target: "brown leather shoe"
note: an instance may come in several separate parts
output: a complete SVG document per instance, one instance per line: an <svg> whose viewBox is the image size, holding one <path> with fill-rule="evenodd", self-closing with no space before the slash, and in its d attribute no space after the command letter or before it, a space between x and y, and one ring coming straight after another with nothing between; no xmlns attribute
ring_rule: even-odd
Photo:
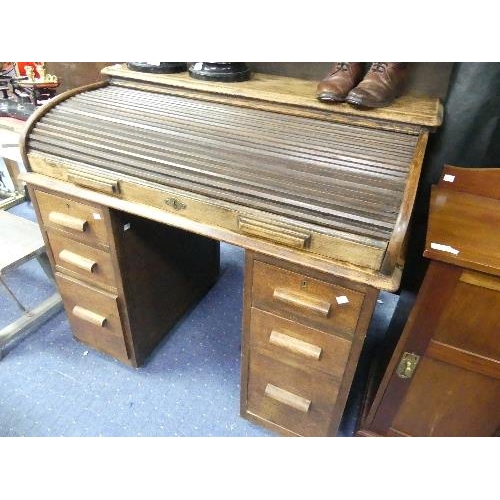
<svg viewBox="0 0 500 500"><path fill-rule="evenodd" d="M381 62L373 62L369 71L359 85L351 90L345 100L349 103L359 106L374 108L387 106L391 104L395 98L400 96L407 78L407 63Z"/></svg>
<svg viewBox="0 0 500 500"><path fill-rule="evenodd" d="M317 97L320 101L327 102L343 102L351 89L353 89L361 80L364 73L364 67L363 63L355 62L336 62L333 66L329 74L324 79L320 81L317 87Z"/></svg>

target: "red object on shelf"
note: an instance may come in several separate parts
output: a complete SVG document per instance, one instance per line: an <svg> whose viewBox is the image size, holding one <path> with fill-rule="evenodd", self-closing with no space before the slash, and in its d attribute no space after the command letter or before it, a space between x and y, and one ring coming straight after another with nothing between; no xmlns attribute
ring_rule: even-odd
<svg viewBox="0 0 500 500"><path fill-rule="evenodd" d="M19 76L26 76L26 72L25 68L26 66L30 66L33 68L34 72L35 78L39 78L40 75L38 73L36 67L36 65L41 64L40 62L15 62L17 70Z"/></svg>

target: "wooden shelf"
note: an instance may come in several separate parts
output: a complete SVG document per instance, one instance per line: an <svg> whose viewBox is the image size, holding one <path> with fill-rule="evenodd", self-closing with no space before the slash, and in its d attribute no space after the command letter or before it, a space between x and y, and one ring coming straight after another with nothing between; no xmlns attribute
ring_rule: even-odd
<svg viewBox="0 0 500 500"><path fill-rule="evenodd" d="M375 109L360 109L345 103L341 104L326 104L319 101L315 98L317 82L313 81L267 74L253 73L250 81L231 83L209 82L191 78L187 72L167 75L143 73L127 69L126 64L117 64L103 69L100 73L110 77L160 85L180 90L185 89L222 96L261 100L275 104L305 108L316 113L316 118L325 119L325 114L341 117L342 115L347 116L387 121L432 128L439 126L442 122L443 116L443 106L438 98L410 95L405 95L395 101L391 106Z"/></svg>

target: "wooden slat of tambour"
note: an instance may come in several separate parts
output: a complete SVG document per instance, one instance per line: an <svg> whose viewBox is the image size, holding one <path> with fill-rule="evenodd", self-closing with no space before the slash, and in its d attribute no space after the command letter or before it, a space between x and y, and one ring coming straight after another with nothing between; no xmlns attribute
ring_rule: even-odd
<svg viewBox="0 0 500 500"><path fill-rule="evenodd" d="M150 143L154 146L159 146L167 144L171 147L176 144L185 154L187 145L190 151L205 151L209 149L204 142L201 146L199 141L189 137L169 136L174 134L155 128L145 130L122 123L110 122L101 119L97 124L95 118L70 114L62 110L57 114L53 113L42 119L38 125L41 129L45 123L63 126L71 126L79 130L85 129L84 125L96 133L102 131L105 135L113 131L121 136L136 139L142 138L145 143ZM355 164L355 157L350 161L329 160L315 163L316 171L325 173L329 179L340 171L343 178L347 175L357 179L370 174L374 180L379 177L384 179L384 183L390 182L401 183L399 177L406 178L408 171L398 172L382 167L374 167L370 165ZM237 154L238 158L245 157L245 164L256 164L262 162L254 155L248 154L235 148L227 148L222 152L217 148L211 148L210 153L214 159L225 159ZM282 162L286 159L286 169L289 174L291 170L304 171L303 166L295 160L282 154L279 158ZM265 156L265 151L260 150L261 156ZM357 182L358 187L361 182Z"/></svg>
<svg viewBox="0 0 500 500"><path fill-rule="evenodd" d="M164 111L168 110L174 112L185 108L187 117L195 119L201 119L208 117L217 121L236 121L243 127L248 121L253 126L274 126L280 123L287 122L292 130L317 133L324 136L325 131L335 131L341 134L349 134L355 127L343 124L327 123L322 121L272 113L259 110L238 110L231 106L215 104L208 104L190 99L175 97L165 99L159 98L156 102L150 101L144 96L130 95L123 99L118 98L112 95L108 97L98 93L87 93L78 97L75 101L83 101L92 100L96 102L104 102L108 100L114 104L122 105L126 103L131 103L142 107L148 105L149 109ZM395 143L391 143L389 136L391 132L367 129L362 128L361 134L366 137L378 139L391 149L398 145L407 145L410 140L407 134L396 134Z"/></svg>
<svg viewBox="0 0 500 500"><path fill-rule="evenodd" d="M167 103L169 107L179 104L189 113L191 109L193 114L204 115L210 109L210 114L217 113L221 115L239 117L242 121L248 117L252 122L261 120L278 122L288 118L292 119L291 123L295 123L307 129L321 129L325 127L329 130L347 131L362 127L341 123L330 122L326 123L322 120L286 115L250 108L243 109L222 103L204 102L195 98L183 97L176 95L161 94L134 89L126 89L111 85L97 92L83 93L79 95L81 99L102 97L109 98L120 98L127 101L136 100L156 106L163 102ZM380 139L386 139L390 143L390 137L394 132L385 130L362 128L361 133ZM397 132L394 140L396 144L408 141L407 134ZM330 107L330 111L337 109Z"/></svg>
<svg viewBox="0 0 500 500"><path fill-rule="evenodd" d="M301 153L305 157L309 157L318 159L328 162L332 162L332 153L339 152L343 154L347 161L352 161L351 156L354 158L362 152L362 147L366 151L372 145L364 143L359 137L347 138L345 143L342 144L334 141L336 136L332 135L327 145L318 146L314 144L314 139L308 136L304 140L304 134L302 137L303 141L294 143L287 142L284 134L278 135L270 140L273 131L266 130L262 132L268 139L263 140L262 144L258 151L278 151L282 154L286 153L301 156L297 153ZM399 166L385 162L381 168L371 164L360 167L372 169L376 171L393 173L396 175L404 175L407 169L407 165L406 161L411 154L405 152L403 159L404 166ZM252 141L244 129L239 131L233 130L228 130L229 140L237 145L240 142L249 146L255 145L255 141ZM61 109L48 116L64 119L64 113L68 117L75 117L67 110ZM212 137L216 131L211 124L209 130ZM352 145L354 140L359 141L359 145ZM167 124L165 116L162 122L164 126ZM189 124L189 129L193 130L192 124Z"/></svg>
<svg viewBox="0 0 500 500"><path fill-rule="evenodd" d="M137 143L150 144L158 149L164 148L184 154L209 155L211 160L217 160L224 161L232 157L241 159L237 163L242 167L253 165L259 165L260 169L264 169L262 161L272 162L273 168L284 168L288 173L292 171L303 172L306 163L315 169L312 173L324 173L329 178L341 175L341 179L352 178L357 184L369 174L375 184L379 180L381 185L392 190L402 190L407 172L395 175L389 171L382 169L375 171L363 166L358 167L354 162L326 162L313 159L305 161L283 154L268 156L265 151L261 151L258 157L235 147L229 147L223 152L204 141L202 142L196 137L174 135L153 131L148 132L123 125L106 123L103 119L98 125L93 125L91 119L83 118L77 126L63 118L58 117L54 123L54 117L49 116L38 125L38 130L43 130L46 125L72 128L77 132L92 133L97 134L101 132L110 137L114 135L118 139L123 137L123 142L130 141ZM307 168L309 174L312 168ZM230 164L234 166L234 161Z"/></svg>
<svg viewBox="0 0 500 500"><path fill-rule="evenodd" d="M241 180L247 171L253 176L258 175L257 179L263 179L268 184L278 180L281 185L287 185L290 178L295 182L298 176L302 187L320 193L328 193L330 199L332 194L324 187L335 182L338 187L343 186L350 190L349 196L364 199L369 192L364 193L363 189L359 190L359 184L369 183L370 192L376 193L377 187L383 197L378 201L385 207L391 206L391 196L394 191L401 191L402 183L391 182L387 179L381 179L359 175L353 176L349 173L342 176L342 172L335 172L327 171L326 175L318 177L317 182L312 182L316 174L309 172L299 172L293 175L286 164L281 166L273 163L272 170L261 164L256 170L248 168L250 163L256 163L248 161L240 155L233 157L233 161L228 162L226 158L215 162L213 158L207 154L193 153L187 148L181 146L166 148L165 143L156 147L152 138L145 139L142 143L129 137L124 144L123 135L116 135L113 139L109 134L103 138L98 131L85 130L85 133L79 132L71 134L70 127L61 127L52 131L50 126L43 123L36 128L36 139L44 135L60 137L60 133L64 133L68 140L72 138L93 140L96 144L103 141L107 144L113 144L119 147L124 151L151 153L168 153L168 158L189 161L191 156L195 164L198 159L204 160L203 170L224 172ZM338 190L334 193L337 197Z"/></svg>
<svg viewBox="0 0 500 500"><path fill-rule="evenodd" d="M241 146L233 146L230 141L220 138L215 139L206 137L197 139L206 143L206 147L211 147L220 148L221 145L228 149L240 150L243 153L251 154L256 151L253 147ZM354 165L354 161L360 165L368 165L376 163L368 160L358 158L354 159L352 156L340 155L331 153L334 160L338 159L346 161L351 161ZM184 139L189 139L193 137L190 133L177 129L174 128L170 129L164 129L165 134ZM163 129L150 125L146 125L147 122L136 122L136 125L147 130L159 131ZM99 119L117 123L123 123L123 120L119 117L106 117L100 116ZM271 156L275 158L283 158L283 152L277 152L275 153L266 153L266 156ZM80 112L88 116L92 116L87 112ZM382 162L377 165L384 166Z"/></svg>
<svg viewBox="0 0 500 500"><path fill-rule="evenodd" d="M113 154L118 153L128 163L138 160L143 160L170 166L176 166L194 175L199 174L220 180L232 181L236 185L243 185L242 176L226 175L222 172L217 172L212 165L208 167L202 163L191 160L190 165L185 162L185 158L180 159L184 163L172 163L173 157L167 159L151 151L150 148L145 148L125 146L121 143L109 140L101 144L93 140L87 140L66 135L63 141L59 139L60 135L49 131L43 131L35 130L32 136L33 141L40 140L48 144L64 147L70 145L69 149L83 153L110 159L107 155L109 151ZM246 180L245 185L250 186L259 187L265 190L275 187L277 191L282 191L284 188L282 184L277 183L273 185L268 178L267 182L263 183L258 180ZM292 193L299 197L301 196L301 190L297 189ZM378 188L389 197L392 193L384 189ZM92 147L92 151L85 150L85 146ZM387 218L387 214L384 213L380 215ZM332 193L334 199L334 193Z"/></svg>
<svg viewBox="0 0 500 500"><path fill-rule="evenodd" d="M192 123L208 123L224 128L228 128L228 123L234 123L238 126L236 130L248 128L259 131L265 130L272 134L274 129L279 131L275 133L281 138L285 135L303 140L304 134L311 132L311 139L316 148L321 148L321 141L327 141L344 136L351 140L356 131L350 127L348 132L338 126L332 127L327 126L323 123L317 124L311 124L312 119L298 125L295 119L281 116L273 120L268 117L269 113L264 114L264 118L261 116L242 119L241 114L234 113L220 116L217 110L210 108L201 109L196 113L190 113L189 108L185 102L154 103L154 108L141 101L137 102L136 99L117 99L113 97L106 99L101 96L96 96L92 93L80 95L71 102L91 103L129 109L133 108L141 111L156 112L174 117L179 117ZM404 141L391 141L387 133L378 137L373 133L367 134L358 130L356 136L371 143L371 147L375 151L380 150L389 155L393 153L400 154L403 149L410 153L412 136L403 136ZM276 127L286 122L286 129L281 130Z"/></svg>
<svg viewBox="0 0 500 500"><path fill-rule="evenodd" d="M227 184L227 189L241 190L242 193L253 188L259 188L259 193L270 196L279 195L288 195L292 197L297 204L310 209L314 208L313 202L321 202L321 208L318 210L324 213L337 216L344 216L343 211L346 207L340 203L334 203L339 200L336 196L332 196L332 200L305 197L304 193L300 190L290 190L281 184L268 182L264 184L260 182L245 179L243 184L241 175L236 179L230 177L225 175L211 173L211 176L207 176L207 171L201 173L207 178L206 182L210 185L218 183L222 187L226 185L222 181L232 181L232 185ZM101 145L91 141L84 141L66 136L64 141L59 141L35 130L32 136L34 141L42 139L46 144L53 145L73 145L72 151L78 151L84 154L87 152L82 145L92 145L92 155L96 155L101 149ZM349 213L349 217L354 220L358 220L366 222L373 222L373 210L352 207ZM381 224L388 228L391 227L395 219L395 214L384 210L376 213L377 217ZM102 151L120 152L124 152L126 148L111 148L109 142L102 146ZM140 158L150 160L153 156ZM165 165L165 162L158 159L156 160ZM248 191L248 194L257 194L252 191ZM193 170L194 175L201 172ZM383 220L389 223L383 225ZM139 151L137 147L133 151ZM140 156L134 155L137 159ZM157 173L162 171L157 169Z"/></svg>
<svg viewBox="0 0 500 500"><path fill-rule="evenodd" d="M320 111L329 109L331 105L319 102L315 97L316 82L287 77L254 73L249 81L235 84L208 82L193 79L189 77L187 73L171 75L142 74L128 70L124 64L111 66L102 70L103 74L111 76L115 79L130 79L123 82L127 85L134 82L133 80L149 81L157 85L185 88L190 90L208 93L213 92L230 96L244 97L257 100L264 99L285 105L293 105ZM374 119L395 121L418 124L430 127L434 127L440 125L442 117L442 107L437 99L406 95L395 101L390 107L371 110L367 113L347 105L340 105L337 114L364 115Z"/></svg>
<svg viewBox="0 0 500 500"><path fill-rule="evenodd" d="M182 140L175 141L160 139L156 135L148 134L134 130L96 125L91 129L92 122L88 122L87 126L76 125L72 122L57 120L50 117L43 119L37 130L49 130L60 131L61 133L93 137L97 140L103 140L116 139L125 141L129 144L136 144L140 146L147 146L152 149L181 155L185 157L194 156L200 158L209 158L212 164L215 159L232 172L238 164L238 172L247 171L253 175L257 174L259 177L272 178L277 177L286 184L293 180L300 179L301 185L306 185L305 189L314 189L320 192L326 192L325 188L333 179L350 180L354 182L353 188L346 195L363 203L367 198L357 187L368 180L375 186L379 181L384 187L393 186L396 191L402 182L394 180L391 176L357 170L356 174L351 170L329 167L324 169L320 166L313 171L306 172L299 170L299 167L291 168L291 160L282 166L282 162L273 163L273 169L263 169L262 161L236 152L213 157L194 151L187 147L189 143ZM387 195L378 201L383 206L389 206ZM336 197L340 191L336 189Z"/></svg>
<svg viewBox="0 0 500 500"><path fill-rule="evenodd" d="M318 167L319 169L323 168L325 173L330 177L335 175L335 169L332 170L329 165L324 165L320 164ZM304 167L301 164L289 159L287 166L288 166L287 171L293 170L294 165L298 165L303 171ZM394 187L388 190L398 190L398 186L400 189L405 184L400 180L395 179L394 182ZM161 132L161 131L154 128L152 128L150 136L148 133L148 138L153 141L154 139L154 132L156 131ZM360 171L357 175L354 176L359 178L360 176L364 175L364 172ZM130 133L137 132L130 129L129 128L129 133ZM145 133L145 132L146 131L142 132L138 131L136 135L138 134ZM347 176L352 175L348 171ZM377 177L375 174L374 178L375 182ZM41 128L43 128L43 120L41 125ZM189 135L185 134L184 135L189 138ZM198 149L205 150L202 148L198 147ZM356 183L359 183L359 180L356 180ZM163 143L163 141L159 141L159 143ZM388 185L386 181L384 185ZM244 153L239 152L240 155ZM105 120L101 120L101 122L103 121ZM253 160L254 162L255 164L255 160ZM223 158L224 156L220 157ZM118 123L117 126L119 126ZM340 168L337 169L340 170ZM387 182L387 177L386 180Z"/></svg>
<svg viewBox="0 0 500 500"><path fill-rule="evenodd" d="M280 123L272 125L267 122L265 126L258 126L254 123L237 121L233 119L226 119L222 122L213 119L213 116L203 118L182 116L180 112L173 112L169 109L168 114L159 112L158 116L170 121L179 120L185 123L187 118L191 129L195 125L216 128L222 131L226 130L251 142L252 137L261 138L265 144L274 144L278 141L285 146L291 145L296 147L301 146L306 146L308 150L316 155L330 151L339 145L354 153L359 153L368 146L375 156L382 155L390 159L392 155L399 157L404 153L411 154L412 145L397 145L391 144L391 147L372 137L363 137L359 134L355 136L362 146L353 141L354 134L343 134L336 131L327 131L320 129L314 130L294 129L293 125L284 120ZM247 135L251 132L251 136Z"/></svg>
<svg viewBox="0 0 500 500"><path fill-rule="evenodd" d="M302 196L313 196L316 201L331 207L335 206L350 207L357 213L379 214L383 219L394 220L397 209L397 203L390 203L381 199L376 202L360 196L360 192L354 188L355 193L350 192L342 193L337 184L333 198L332 194L332 188L325 183L315 182L314 184L309 181L304 174L300 180L300 185L293 177L293 182L283 182L278 174L273 175L250 171L249 173L238 165L238 181L244 180L256 186L262 185L257 182L251 182L252 179L265 179L264 185L268 187L278 189L282 192ZM66 139L70 138L70 127L47 127L45 122L43 131L38 129L33 135L34 139L42 140L47 128L52 132L65 133ZM86 134L80 133L78 137L86 138L104 139L99 133L90 134L87 130ZM234 174L234 163L227 166L223 171ZM131 138L127 138L127 144L138 143ZM149 141L149 150L154 149L150 141ZM110 133L104 138L109 142ZM114 138L121 138L118 134L114 136ZM210 166L214 168L213 161Z"/></svg>
<svg viewBox="0 0 500 500"><path fill-rule="evenodd" d="M221 113L219 109L211 107L202 108L194 112L190 112L189 99L175 98L175 101L163 103L159 102L148 104L133 98L132 96L125 100L118 100L112 97L108 100L93 93L79 95L65 103L69 103L118 107L129 109L134 108L152 113L170 114L175 115L181 113L186 119L199 122L208 121L221 124L233 121L243 128L249 125L252 129L267 128L276 128L285 123L288 127L280 132L294 132L300 136L309 133L317 139L321 138L326 141L330 132L335 132L340 135L354 135L356 128L344 125L326 123L316 120L305 120L295 117L286 116L255 110L251 114L246 110L239 114L234 110ZM389 151L399 146L405 148L411 143L412 137L406 134L398 134L394 141L389 140L391 133L359 128L358 135L368 140L376 139L379 144Z"/></svg>
<svg viewBox="0 0 500 500"><path fill-rule="evenodd" d="M87 111L93 108L96 112L109 113L111 109L154 118L164 120L178 118L191 125L200 124L207 124L213 127L227 128L227 124L235 123L231 133L238 133L238 129L259 132L266 130L272 135L278 134L280 138L292 137L305 145L305 137L315 142L315 146L329 146L332 140L344 140L345 145L354 138L369 141L375 151L380 150L389 153L410 154L414 136L400 134L404 139L404 143L400 144L395 143L385 144L383 138L378 138L371 134L367 134L362 130L354 130L348 131L334 128L330 129L326 125L309 130L306 126L296 126L289 116L274 123L266 117L266 121L263 126L257 127L255 123L248 119L244 121L236 115L224 119L223 123L212 116L207 109L204 116L190 116L184 113L183 117L179 117L179 112L169 106L164 109L141 107L138 111L133 105L123 103L119 106L105 101L95 102L75 98L65 102L63 106L57 109L82 109ZM267 141L267 135L260 134L258 139Z"/></svg>
<svg viewBox="0 0 500 500"><path fill-rule="evenodd" d="M105 105L101 106L91 106L87 104L78 104L72 101L65 104L65 109L70 110L74 113L78 112L85 115L93 114L105 118L109 114L114 121L120 118L126 122L135 124L152 125L160 128L173 120L166 115L142 112L131 109L123 109L111 108ZM407 163L402 160L397 161L389 159L383 155L369 154L360 154L356 154L358 163L374 164L379 166L396 167L404 168ZM217 130L210 127L205 129L210 132L206 138L214 141L218 140L227 142L228 138L227 135L219 136ZM333 158L348 159L350 155L346 154L345 150L339 149L331 152ZM266 139L262 139L259 147L258 141L245 146L241 143L241 147L250 150L254 150L254 148L262 149L262 146L266 143ZM184 130L195 129L194 124L189 124L189 127L185 127L185 120L183 120ZM229 142L235 141L235 135L230 135ZM282 122L281 127L286 126ZM360 140L357 137L352 139Z"/></svg>
<svg viewBox="0 0 500 500"><path fill-rule="evenodd" d="M112 117L122 117L126 126L128 119L130 124L147 123L155 126L156 128L170 130L170 134L178 136L203 138L213 141L217 140L225 142L229 147L236 148L241 145L248 151L256 151L260 154L268 152L277 157L287 156L299 159L305 162L320 161L334 165L336 160L341 160L344 164L355 163L363 169L370 169L377 168L379 172L385 172L402 176L406 174L410 154L392 159L390 154L370 150L357 138L351 138L349 142L343 143L335 143L335 137L331 138L329 147L312 149L311 141L299 143L292 143L286 140L285 134L271 140L271 131L265 131L265 137L257 147L258 137L255 133L239 129L235 126L225 131L210 124L203 127L197 127L191 122L187 123L183 120L174 120L171 116L157 115L161 118L154 120L141 113L137 119L131 119L130 113L122 114L115 112ZM97 116L105 116L104 112L93 110ZM78 110L84 110L87 114L92 111L88 106ZM359 141L358 145L353 147L353 140ZM68 108L76 111L78 108Z"/></svg>
<svg viewBox="0 0 500 500"><path fill-rule="evenodd" d="M197 182L189 186L184 182L171 180L166 184L210 195L215 193L223 199L234 200L235 196L252 206L274 212L287 214L308 221L313 221L321 225L325 225L357 233L366 234L374 237L385 238L393 225L372 219L364 221L346 211L344 219L340 213L325 215L329 211L294 199L290 209L285 206L291 203L282 197L267 195L261 191L252 191L257 196L253 198L244 197L243 191L216 191L214 187L221 187L220 183L211 181L206 189ZM82 161L81 157L70 151L44 144L37 145L37 141L31 139L35 144L34 150L53 154L78 161ZM167 175L159 176L146 175L144 163L133 171L129 166L124 166L120 169L129 173L133 172L137 176L164 183ZM103 161L98 158L91 158L91 164L99 164L105 168L114 167L121 158L115 155L106 155L109 161ZM269 199L273 199L277 204L273 205L269 203ZM90 153L87 157L82 159L85 164L88 160ZM264 196L260 201L259 196Z"/></svg>
<svg viewBox="0 0 500 500"><path fill-rule="evenodd" d="M388 186L388 189L382 188L382 191L385 191L384 196L387 197L392 195L393 191L399 190L403 184L396 184L395 187ZM355 186L356 184L356 189L364 189L369 192L374 190L368 185L364 185L356 180ZM324 167L326 168L325 172L329 178L334 174L334 172L328 171L328 167ZM288 164L289 168L288 169L289 172L292 168L291 167L296 164L291 160ZM150 126L150 128L153 132L158 130ZM383 184L387 186L387 183ZM266 159L264 156L264 160Z"/></svg>
<svg viewBox="0 0 500 500"><path fill-rule="evenodd" d="M162 127L179 125L193 134L227 138L233 143L254 147L260 143L260 150L277 151L303 157L310 157L330 161L332 154L342 155L348 159L350 155L362 159L368 158L376 165L382 161L385 168L396 172L405 170L406 163L401 150L395 151L386 151L380 150L373 143L369 144L370 152L360 137L342 137L337 134L331 134L328 141L319 142L312 134L306 134L303 130L300 137L290 134L287 123L282 123L274 129L260 129L245 127L234 121L227 121L225 125L215 123L211 120L206 120L200 123L195 120L186 121L186 119L171 113L167 114L158 113L155 117L155 125ZM360 142L353 142L354 139Z"/></svg>

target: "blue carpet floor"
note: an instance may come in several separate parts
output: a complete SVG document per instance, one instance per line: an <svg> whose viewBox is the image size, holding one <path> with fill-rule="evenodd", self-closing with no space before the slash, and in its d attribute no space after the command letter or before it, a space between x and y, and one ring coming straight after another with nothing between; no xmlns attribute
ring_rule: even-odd
<svg viewBox="0 0 500 500"><path fill-rule="evenodd" d="M239 248L221 244L221 278L198 305L183 318L139 369L130 368L81 344L72 337L65 313L60 312L36 331L11 344L0 362L0 436L275 436L275 434L239 417L239 393L243 264L244 252ZM35 260L7 274L5 279L25 305L32 307L53 293L55 289ZM383 335L395 305L395 295L382 293L368 337L377 338ZM339 435L352 436L365 376L357 377ZM0 329L18 316L18 310L4 291L0 289ZM35 220L31 204L25 203L11 209L12 213ZM366 375L366 365L359 370Z"/></svg>

